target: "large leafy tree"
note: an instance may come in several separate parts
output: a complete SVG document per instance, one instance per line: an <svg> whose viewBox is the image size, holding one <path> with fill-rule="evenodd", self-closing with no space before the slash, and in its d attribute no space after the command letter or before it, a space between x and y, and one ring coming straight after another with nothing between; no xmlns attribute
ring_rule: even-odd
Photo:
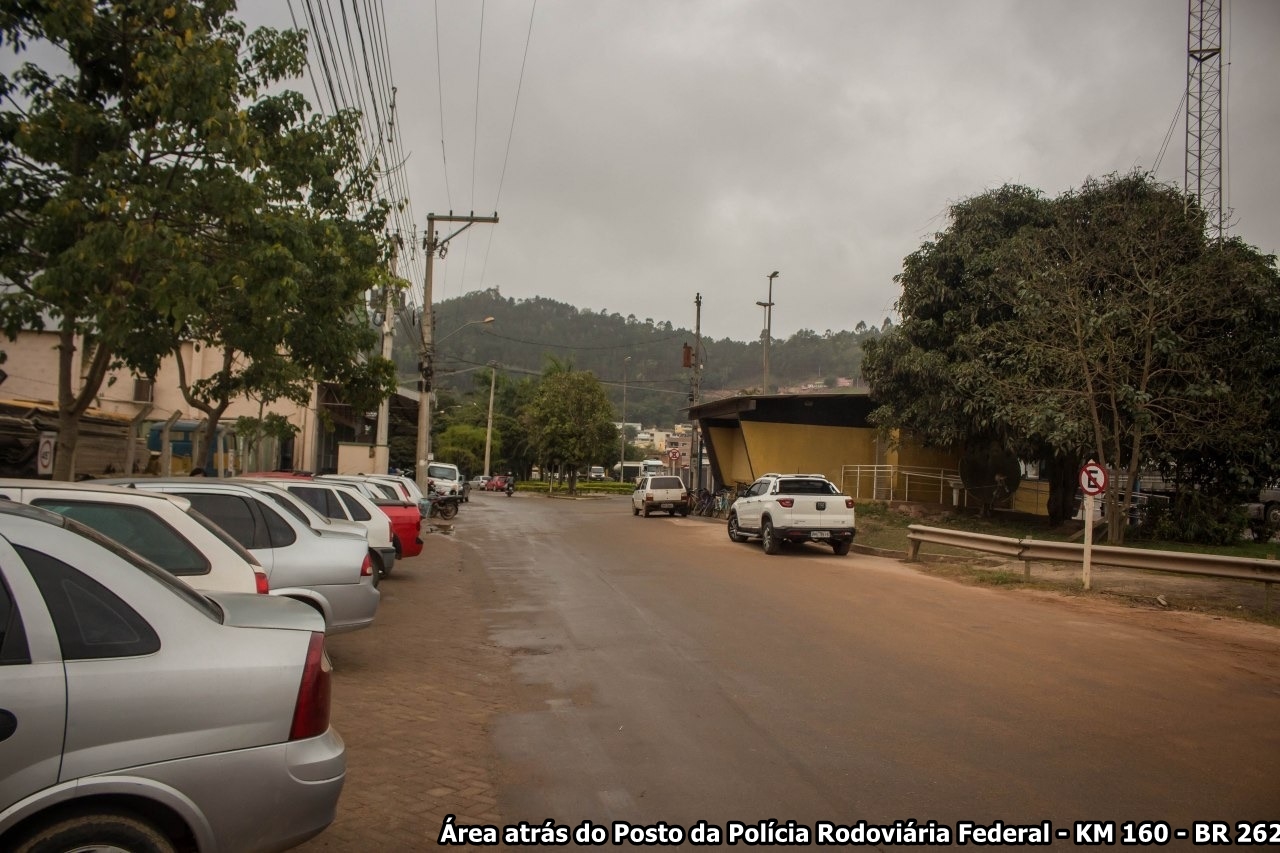
<svg viewBox="0 0 1280 853"><path fill-rule="evenodd" d="M577 472L584 467L608 458L610 451L618 442L618 432L613 422L614 410L599 380L589 372L575 371L560 364L554 364L544 374L538 385L535 398L524 408L522 419L530 441L545 469L548 464L556 464L569 471L569 492L576 492Z"/></svg>
<svg viewBox="0 0 1280 853"><path fill-rule="evenodd" d="M1275 344L1280 305L1274 261L1235 240L1221 244L1207 240L1203 216L1178 190L1138 173L1091 181L1056 200L1050 226L1024 230L1006 245L998 293L1015 311L979 335L986 352L960 384L964 390L1008 411L1017 428L1058 448L1079 448L1123 475L1107 497L1110 518L1125 518L1138 476L1165 458L1191 462L1210 446L1232 462L1211 479L1218 487L1247 468L1272 472L1275 462L1260 451L1277 443L1271 413L1279 395L1273 381L1280 359ZM1125 525L1113 524L1107 529L1112 542L1122 541Z"/></svg>
<svg viewBox="0 0 1280 853"><path fill-rule="evenodd" d="M882 406L877 415L883 425L905 427L953 448L995 441L1024 456L1038 455L1058 462L1050 515L1063 516L1075 466L1088 455L1124 473L1124 488L1111 492L1111 518L1124 517L1132 485L1140 472L1170 459L1204 475L1197 451L1219 447L1232 464L1214 469L1217 479L1229 471L1275 476L1275 379L1280 358L1273 344L1280 315L1274 260L1234 241L1216 245L1206 239L1201 214L1177 191L1138 173L1095 180L1050 202L1022 188L1004 188L956 206L950 229L907 259L903 274L902 325L869 346L864 369ZM1111 541L1122 541L1124 525L1110 525Z"/></svg>
<svg viewBox="0 0 1280 853"><path fill-rule="evenodd" d="M71 478L80 417L94 399L109 368L122 364L150 376L181 336L221 345L214 316L223 309L254 321L278 312L297 325L296 301L274 299L289 288L323 284L322 276L300 274L325 258L330 234L361 229L328 201L341 181L341 168L318 180L320 157L299 150L308 141L301 131L272 136L271 129L297 125L298 96L261 94L305 67L303 34L260 30L250 34L233 18L231 0L105 3L12 3L0 12L0 36L18 53L35 42L62 53L52 72L28 61L0 80L0 255L0 323L10 337L51 320L59 334L57 479ZM249 322L265 364L251 383L269 390L285 367L266 363L285 340ZM293 276L237 275L233 264L260 261L277 251L293 261ZM321 348L336 350L330 312L305 316ZM337 241L341 263L360 266L349 241ZM196 396L217 401L226 390L214 380ZM236 300L250 290L262 311L249 313Z"/></svg>
<svg viewBox="0 0 1280 853"><path fill-rule="evenodd" d="M986 356L988 345L980 338L984 329L1013 316L1015 308L1000 291L1001 256L1008 242L1025 229L1045 227L1052 219L1052 203L1035 190L1008 184L951 206L949 227L906 258L896 281L903 287L897 306L904 321L879 335L868 335L862 342L865 353L862 370L879 405L871 419L885 429L898 429L927 445L975 453L985 459L1007 454L1046 460L1051 478L1050 516L1056 523L1066 518L1071 502L1077 450L1055 448L1022 430L999 401L970 392L968 378L974 364Z"/></svg>

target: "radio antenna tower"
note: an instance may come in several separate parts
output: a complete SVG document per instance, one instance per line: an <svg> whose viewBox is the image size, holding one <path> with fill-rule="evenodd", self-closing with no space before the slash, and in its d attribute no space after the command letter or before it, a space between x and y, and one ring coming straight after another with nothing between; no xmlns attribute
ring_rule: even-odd
<svg viewBox="0 0 1280 853"><path fill-rule="evenodd" d="M1189 197L1197 198L1206 218L1206 228L1220 242L1224 235L1224 217L1222 199L1223 154L1222 145L1221 0L1189 0L1189 22L1187 64L1187 89L1186 142L1184 192Z"/></svg>

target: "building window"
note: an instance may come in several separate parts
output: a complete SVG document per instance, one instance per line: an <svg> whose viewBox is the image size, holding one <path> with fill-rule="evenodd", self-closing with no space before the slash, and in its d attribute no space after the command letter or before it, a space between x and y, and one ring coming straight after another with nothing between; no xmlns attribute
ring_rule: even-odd
<svg viewBox="0 0 1280 853"><path fill-rule="evenodd" d="M154 381L149 379L135 378L134 383L133 402L154 402Z"/></svg>

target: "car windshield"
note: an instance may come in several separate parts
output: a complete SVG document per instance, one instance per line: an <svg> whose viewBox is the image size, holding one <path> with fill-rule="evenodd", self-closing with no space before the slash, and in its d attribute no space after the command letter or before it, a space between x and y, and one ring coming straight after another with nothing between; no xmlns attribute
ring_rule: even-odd
<svg viewBox="0 0 1280 853"><path fill-rule="evenodd" d="M454 480L458 479L457 471L453 468L440 465L428 465L428 474L430 477L449 480Z"/></svg>

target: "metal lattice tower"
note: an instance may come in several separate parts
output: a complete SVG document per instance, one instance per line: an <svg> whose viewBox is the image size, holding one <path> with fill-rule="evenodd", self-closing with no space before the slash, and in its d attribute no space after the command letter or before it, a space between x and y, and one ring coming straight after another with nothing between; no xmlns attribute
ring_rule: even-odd
<svg viewBox="0 0 1280 853"><path fill-rule="evenodd" d="M1184 188L1187 195L1197 197L1206 217L1206 227L1220 241L1224 234L1224 219L1222 199L1223 153L1222 147L1221 0L1189 0L1188 23L1186 146Z"/></svg>

